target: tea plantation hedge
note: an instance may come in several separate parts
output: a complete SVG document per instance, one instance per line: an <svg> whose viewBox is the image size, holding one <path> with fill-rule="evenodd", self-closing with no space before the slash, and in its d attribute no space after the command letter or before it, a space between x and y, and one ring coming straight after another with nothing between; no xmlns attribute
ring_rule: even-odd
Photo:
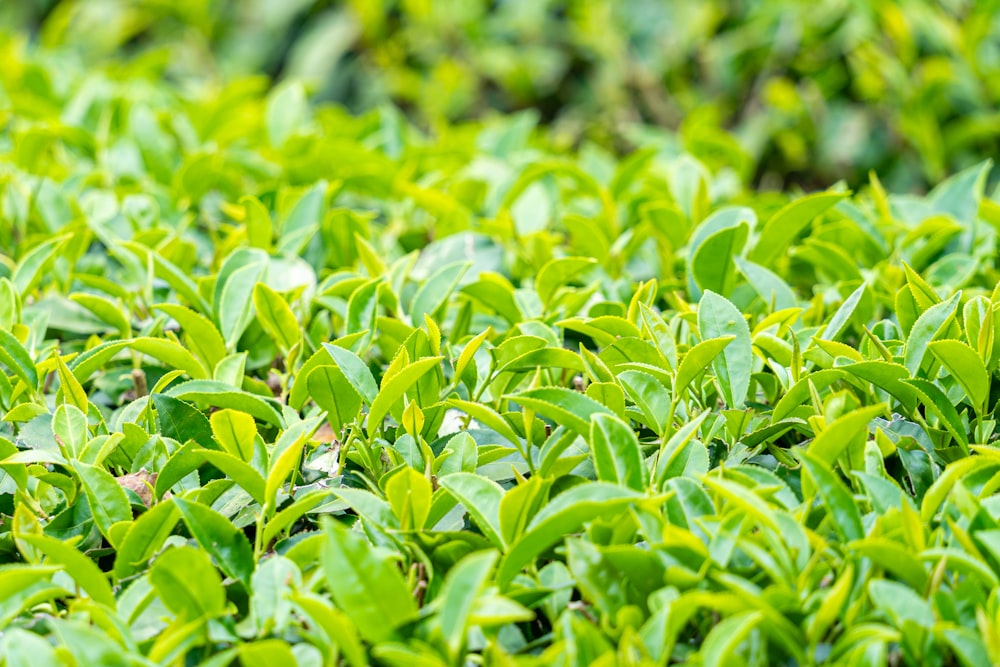
<svg viewBox="0 0 1000 667"><path fill-rule="evenodd" d="M191 77L172 23L145 20L171 11L212 38L205 62L232 67L252 31L195 2L172 4L64 3L5 6L5 20L35 26L0 43L0 423L0 665L653 665L1000 664L1000 450L996 445L1000 327L997 251L1000 203L984 144L945 140L937 157L916 140L880 155L888 174L912 183L977 157L923 194L893 190L851 156L848 182L833 183L813 135L801 135L810 177L831 187L780 191L757 188L756 177L778 167L696 120L677 133L634 126L628 147L560 135L560 121L533 110L448 123L434 96L359 113L316 101L323 96L296 78ZM881 18L987 36L994 29L976 7L873 4ZM93 13L132 41L103 56L83 48L100 35L59 33L72 12ZM767 34L767 4L711 25L714 40L690 48L722 49L729 34ZM898 110L865 100L849 102L912 139L895 114L915 113L942 130L937 110L894 97ZM405 3L373 39L370 52L413 38L421 3ZM852 4L820 2L796 11L840 11L853 26L866 15ZM993 56L985 40L970 58L986 83ZM707 82L679 100L731 101ZM570 3L555 25L583 20L581 6ZM274 61L258 43L253 69ZM558 101L565 114L581 113L570 95ZM624 3L638 21L643 3Z"/></svg>
<svg viewBox="0 0 1000 667"><path fill-rule="evenodd" d="M120 62L123 56L138 58L142 68L184 81L227 81L234 76L264 74L273 79L308 80L318 99L335 101L359 112L392 101L424 128L480 118L485 114L530 109L554 129L550 139L565 145L586 137L618 152L644 146L643 126L678 129L686 141L744 155L727 158L771 190L799 185L814 191L841 179L857 189L873 168L893 191L927 187L1000 151L1000 2L996 0L790 0L671 0L239 0L19 0L0 5L0 23L20 26L48 46L70 46L90 63Z"/></svg>

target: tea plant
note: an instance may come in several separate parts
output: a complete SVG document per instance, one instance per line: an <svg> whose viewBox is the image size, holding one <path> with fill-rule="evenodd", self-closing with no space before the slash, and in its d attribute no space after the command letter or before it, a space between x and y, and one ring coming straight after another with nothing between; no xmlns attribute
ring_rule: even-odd
<svg viewBox="0 0 1000 667"><path fill-rule="evenodd" d="M1000 316L996 246L1000 199L985 192L989 163L958 173L924 196L888 196L876 176L857 194L838 187L806 195L753 192L730 165L697 159L668 138L651 137L621 160L593 145L563 153L527 113L422 133L389 106L362 116L308 103L302 86L241 80L211 94L195 94L122 68L85 70L53 52L30 53L5 45L0 210L0 660L4 665L661 664L988 664L1000 661L1000 455L995 445Z"/></svg>
<svg viewBox="0 0 1000 667"><path fill-rule="evenodd" d="M997 152L1000 126L996 109L1000 103L1000 29L997 0L749 2L725 0L470 0L456 1L371 0L219 1L20 0L0 4L0 26L21 25L45 45L70 45L91 63L128 61L128 67L189 81L226 81L237 74L306 79L319 96L362 112L389 102L402 106L426 128L477 118L492 112L531 109L551 129L550 140L565 145L585 137L610 147L642 147L648 134L672 128L690 153L752 174L772 190L790 183L817 190L840 179L859 188L872 168L894 189L924 188Z"/></svg>

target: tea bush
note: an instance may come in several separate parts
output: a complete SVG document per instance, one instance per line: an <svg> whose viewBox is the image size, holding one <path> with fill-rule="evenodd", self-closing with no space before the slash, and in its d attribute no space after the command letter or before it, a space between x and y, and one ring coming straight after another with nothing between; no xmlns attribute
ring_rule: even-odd
<svg viewBox="0 0 1000 667"><path fill-rule="evenodd" d="M860 188L873 168L892 189L903 191L934 184L1000 150L1000 27L997 0L815 1L651 0L349 0L242 1L200 0L21 0L0 6L0 20L34 29L44 44L73 46L90 61L120 60L122 52L182 80L216 81L262 71L275 78L306 78L320 96L361 112L391 100L427 128L477 118L491 111L537 110L560 144L587 137L616 150L644 146L643 129L662 126L680 130L687 140L726 150L738 145L757 180L774 190L791 183L818 190L840 179Z"/></svg>
<svg viewBox="0 0 1000 667"><path fill-rule="evenodd" d="M98 66L62 48L41 49L9 38L2 43L0 161L0 660L4 665L661 664L848 664L981 665L1000 662L1000 455L995 445L1000 316L997 257L1000 196L988 190L989 162L958 172L923 195L889 195L875 174L854 193L841 185L809 194L756 191L741 151L688 134L639 133L636 150L621 156L589 141L570 149L529 112L421 129L390 105L359 115L309 101L307 88L291 79L272 88L256 77L205 89L153 78L143 59Z"/></svg>

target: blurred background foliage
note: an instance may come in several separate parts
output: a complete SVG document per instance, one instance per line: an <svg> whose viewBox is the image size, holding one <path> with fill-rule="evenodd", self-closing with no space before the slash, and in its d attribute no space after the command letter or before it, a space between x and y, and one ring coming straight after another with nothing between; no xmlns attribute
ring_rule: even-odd
<svg viewBox="0 0 1000 667"><path fill-rule="evenodd" d="M997 0L817 0L801 1L673 0L130 0L20 0L0 3L0 22L13 37L75 53L84 67L105 64L175 80L183 89L217 87L243 77L266 75L274 82L293 77L306 81L313 100L339 103L355 113L392 102L428 130L508 111L533 109L557 146L577 146L585 139L625 153L651 132L666 132L745 161L746 176L759 187L815 189L842 179L855 188L875 170L890 189L921 191L944 176L996 154L1000 148L1000 17Z"/></svg>

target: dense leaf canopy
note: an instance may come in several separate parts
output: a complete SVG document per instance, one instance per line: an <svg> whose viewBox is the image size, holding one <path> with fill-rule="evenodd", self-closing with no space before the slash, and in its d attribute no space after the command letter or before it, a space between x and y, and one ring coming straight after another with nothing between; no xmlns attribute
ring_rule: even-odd
<svg viewBox="0 0 1000 667"><path fill-rule="evenodd" d="M1000 150L1000 2L996 0L791 0L671 0L172 0L20 0L0 6L0 19L34 32L45 45L70 46L90 63L118 63L123 54L138 59L139 69L193 83L216 85L235 76L264 74L273 80L294 78L306 81L318 99L334 101L360 112L390 101L404 108L420 126L438 128L452 121L476 119L490 113L530 109L553 128L552 140L565 146L585 137L617 151L644 145L646 133L667 127L686 143L725 154L730 163L771 189L794 183L816 190L841 179L858 188L873 168L893 191L925 187Z"/></svg>
<svg viewBox="0 0 1000 667"><path fill-rule="evenodd" d="M0 665L406 665L525 664L982 665L1000 662L1000 452L995 445L1000 356L999 197L990 175L998 60L987 4L796 2L784 13L773 3L681 3L662 11L651 3L401 3L385 12L377 3L38 2L4 5L0 17L24 30L0 38L0 545ZM811 184L776 192L759 184Z"/></svg>

